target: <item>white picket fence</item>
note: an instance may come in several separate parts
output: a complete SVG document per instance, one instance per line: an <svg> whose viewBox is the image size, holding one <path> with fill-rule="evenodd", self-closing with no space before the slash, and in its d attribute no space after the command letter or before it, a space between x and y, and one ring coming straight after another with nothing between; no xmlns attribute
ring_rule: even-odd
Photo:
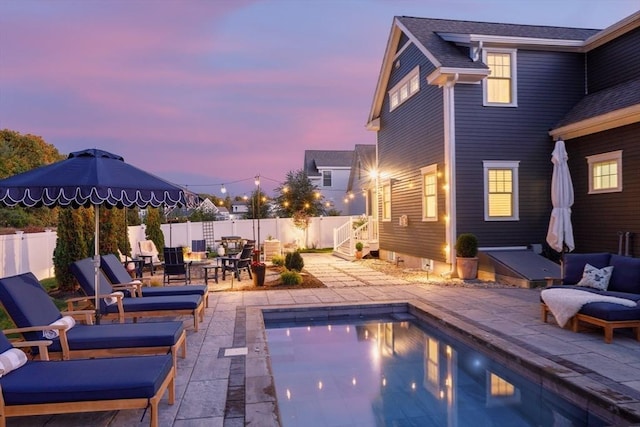
<svg viewBox="0 0 640 427"><path fill-rule="evenodd" d="M214 240L219 240L223 236L240 236L244 238L263 241L270 237L279 240L284 245L312 248L326 248L333 247L333 230L350 220L348 216L313 217L306 232L295 227L291 218L271 218L258 220L237 220L217 221L213 223ZM53 257L57 236L56 231L47 231L40 233L19 233L8 235L0 235L0 277L6 277L31 271L39 280L54 276ZM165 224L161 226L164 236L166 246L191 246L191 241L204 239L202 222L188 223ZM138 241L146 239L144 226L129 226L129 239L134 255L138 247Z"/></svg>

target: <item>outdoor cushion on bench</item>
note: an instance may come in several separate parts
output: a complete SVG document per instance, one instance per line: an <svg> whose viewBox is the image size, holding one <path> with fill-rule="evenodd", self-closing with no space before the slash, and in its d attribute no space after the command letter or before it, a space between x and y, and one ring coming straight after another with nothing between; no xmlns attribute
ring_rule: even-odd
<svg viewBox="0 0 640 427"><path fill-rule="evenodd" d="M165 392L169 390L168 403L173 405L175 397L175 369L170 355L152 356L72 360L55 362L32 360L0 378L0 388L3 396L0 402L0 419L3 426L7 417L64 413L89 412L150 407L150 426L158 427L158 405ZM12 348L11 343L0 333L0 353Z"/></svg>
<svg viewBox="0 0 640 427"><path fill-rule="evenodd" d="M98 270L99 285L99 309L102 316L108 319L116 318L122 323L128 318L135 319L145 317L188 315L193 316L194 328L197 332L199 321L204 320L204 309L203 298L198 295L183 295L148 297L142 298L130 297L124 298L112 295L114 290L102 271ZM86 294L91 297L95 297L94 278L94 264L92 258L85 258L71 264L70 270ZM109 296L115 297L116 302L112 304L107 304L104 299Z"/></svg>
<svg viewBox="0 0 640 427"><path fill-rule="evenodd" d="M183 286L155 287L141 286L141 281L133 281L125 268L115 255L110 254L101 256L101 268L112 285L129 285L134 284L142 295L137 295L142 297L155 296L182 295L199 295L203 297L205 302L205 306L208 307L208 287L204 285L189 285Z"/></svg>
<svg viewBox="0 0 640 427"><path fill-rule="evenodd" d="M607 302L591 302L584 304L570 322L572 330L577 331L579 322L587 323L598 326L603 327L605 332L605 342L610 343L613 338L613 330L619 328L631 328L634 332L636 339L640 341L640 297L640 259L605 253L591 253L587 254L565 254L563 260L563 277L561 286L553 286L548 289L556 288L581 290L605 296L621 298L635 302L635 306L629 307L624 305ZM599 269L606 267L614 267L606 290L599 290L591 287L577 286L581 279L587 264ZM541 298L541 308L542 320L546 323L549 308Z"/></svg>
<svg viewBox="0 0 640 427"><path fill-rule="evenodd" d="M130 324L109 324L91 325L76 323L71 329L61 330L58 337L51 340L52 344L48 348L49 352L64 359L84 357L99 357L121 355L148 354L165 354L170 351L175 358L180 347L182 351L182 358L186 357L186 335L182 322L165 322ZM29 342L43 339L42 332L49 325L62 318L63 314L82 315L92 319L92 311L61 313L48 294L31 272L0 279L0 302L18 329L9 332L19 331ZM38 350L33 348L35 354Z"/></svg>

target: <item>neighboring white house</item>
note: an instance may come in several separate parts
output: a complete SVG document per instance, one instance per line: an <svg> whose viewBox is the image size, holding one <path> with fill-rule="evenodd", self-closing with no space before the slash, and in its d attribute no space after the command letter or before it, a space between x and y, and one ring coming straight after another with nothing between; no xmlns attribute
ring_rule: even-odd
<svg viewBox="0 0 640 427"><path fill-rule="evenodd" d="M304 170L312 183L317 186L324 199L326 210L334 209L344 215L348 215L349 211L347 191L354 153L354 150L305 150L304 166Z"/></svg>
<svg viewBox="0 0 640 427"><path fill-rule="evenodd" d="M241 203L235 203L231 205L232 210L230 214L230 219L244 219L246 215L249 211L248 206L245 201Z"/></svg>

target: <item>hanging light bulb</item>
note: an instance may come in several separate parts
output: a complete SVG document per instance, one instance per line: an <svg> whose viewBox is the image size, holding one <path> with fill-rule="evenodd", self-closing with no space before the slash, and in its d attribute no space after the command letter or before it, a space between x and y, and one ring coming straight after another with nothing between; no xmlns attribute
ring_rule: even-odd
<svg viewBox="0 0 640 427"><path fill-rule="evenodd" d="M222 184L221 189L222 190L220 190L222 194L225 194L227 191L224 184Z"/></svg>

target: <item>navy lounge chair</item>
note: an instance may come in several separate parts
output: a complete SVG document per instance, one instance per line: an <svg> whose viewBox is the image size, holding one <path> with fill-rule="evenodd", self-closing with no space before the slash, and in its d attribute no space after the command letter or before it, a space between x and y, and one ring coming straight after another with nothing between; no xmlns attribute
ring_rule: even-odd
<svg viewBox="0 0 640 427"><path fill-rule="evenodd" d="M137 288L138 296L146 297L153 296L186 295L199 295L204 298L205 307L208 307L208 286L202 285L175 286L165 287L158 287L142 286L141 282L136 280L132 280L130 276L122 264L115 255L110 254L101 256L101 268L115 289L120 285L130 286L132 285Z"/></svg>
<svg viewBox="0 0 640 427"><path fill-rule="evenodd" d="M123 324L128 317L135 320L144 317L149 317L185 315L193 316L194 328L197 332L199 321L204 321L204 307L203 298L198 295L182 295L147 297L143 298L113 296L114 289L107 279L103 272L99 270L99 309L103 318L108 319L116 318ZM70 270L79 283L86 295L93 298L96 292L94 286L94 262L92 258L85 258L71 264ZM105 299L110 297L114 298L115 302L111 304L106 304Z"/></svg>
<svg viewBox="0 0 640 427"><path fill-rule="evenodd" d="M52 343L48 348L48 353L62 359L152 354L164 354L171 352L175 359L180 348L182 358L186 358L186 335L182 322L173 321L171 322L150 322L135 324L109 324L91 325L78 323L69 330L60 329L58 338L51 339ZM44 330L51 329L48 325L62 318L63 315L85 316L91 321L93 311L71 312L61 313L48 294L31 272L0 279L0 301L18 329L5 330L5 333L21 333L26 340L31 341L42 340ZM33 353L37 355L37 348L32 348Z"/></svg>
<svg viewBox="0 0 640 427"><path fill-rule="evenodd" d="M7 373L0 378L1 397L0 402L0 425L5 425L8 417L54 414L150 408L150 427L158 427L158 404L168 389L168 403L173 404L175 400L175 369L170 355L95 359L82 359L53 362L41 360L29 360L23 365ZM12 346L5 336L0 333L0 354L10 350Z"/></svg>

